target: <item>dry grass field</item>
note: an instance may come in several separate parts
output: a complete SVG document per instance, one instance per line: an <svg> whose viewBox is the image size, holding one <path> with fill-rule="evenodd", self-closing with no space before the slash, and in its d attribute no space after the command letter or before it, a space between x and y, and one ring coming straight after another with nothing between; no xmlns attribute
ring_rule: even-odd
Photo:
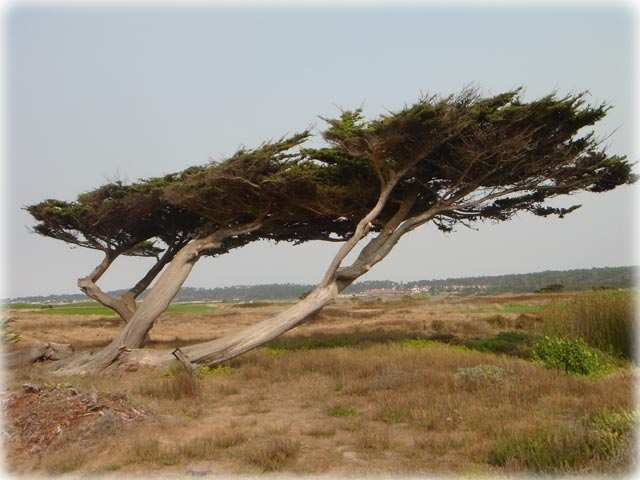
<svg viewBox="0 0 640 480"><path fill-rule="evenodd" d="M179 366L167 370L113 369L96 378L50 376L48 364L44 363L7 373L5 398L8 466L15 473L124 475L131 474L182 476L248 474L267 472L343 475L384 473L407 474L444 473L487 475L534 472L549 473L625 472L632 468L631 433L635 415L633 399L634 369L629 362L615 358L607 370L597 375L574 375L531 361L532 339L541 332L542 314L549 303L570 299L572 294L533 294L478 297L406 298L386 301L341 299L311 321L274 342L215 369L202 369L197 377L188 376ZM207 309L176 309L163 315L151 333L151 346L166 348L214 338L286 308L286 303L261 303L252 304L213 304ZM5 312L10 330L23 337L12 349L34 339L71 343L78 349L104 346L121 325L113 316L56 314L27 308Z"/></svg>

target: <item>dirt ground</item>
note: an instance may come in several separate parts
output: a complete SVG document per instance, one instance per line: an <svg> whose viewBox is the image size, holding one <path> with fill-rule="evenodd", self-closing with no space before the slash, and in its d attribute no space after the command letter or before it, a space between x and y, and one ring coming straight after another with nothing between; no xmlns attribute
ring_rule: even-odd
<svg viewBox="0 0 640 480"><path fill-rule="evenodd" d="M518 357L518 351L500 355L463 347L468 340L492 338L501 332L536 332L540 306L566 296L533 294L486 297L441 297L388 300L342 299L277 342L244 355L224 367L203 371L197 379L184 379L181 371L110 369L97 378L52 376L48 362L7 373L4 401L7 466L13 473L70 474L202 476L269 472L341 475L384 473L404 474L448 472L473 475L522 472L522 464L496 461L496 449L506 439L548 432L580 432L595 413L633 410L633 369L624 367L602 378L583 378L548 369ZM286 302L264 305L216 304L212 314L164 314L151 332L151 348L177 346L212 339L286 308ZM77 349L95 348L107 343L121 327L118 318L80 315L55 316L27 310L6 311L11 330L20 334L26 344L32 339L69 343ZM595 458L583 469L586 473L629 469L628 459L604 465Z"/></svg>

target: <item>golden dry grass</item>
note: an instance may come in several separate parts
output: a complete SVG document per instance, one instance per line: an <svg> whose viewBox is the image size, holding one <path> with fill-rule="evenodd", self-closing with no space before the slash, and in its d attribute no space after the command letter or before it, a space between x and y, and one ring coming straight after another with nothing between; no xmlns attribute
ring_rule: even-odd
<svg viewBox="0 0 640 480"><path fill-rule="evenodd" d="M527 470L527 462L516 459L501 465L490 460L505 438L528 438L540 431L584 432L577 428L598 411L633 411L633 370L625 367L606 377L595 379L567 375L512 356L475 351L441 343L408 339L452 336L458 344L468 339L494 337L498 332L516 329L522 314L504 311L504 305L533 303L531 298L502 297L490 301L473 302L468 299L418 300L366 304L343 302L273 345L253 351L229 363L229 368L200 377L195 395L173 395L166 372L143 368L134 372L112 371L99 378L70 377L62 380L84 390L117 391L151 412L153 417L136 428L124 429L85 446L86 456L77 459L69 452L52 452L39 459L26 457L9 459L14 470L55 472L184 473L195 463L215 474L268 472L349 474L454 472L478 475ZM283 305L236 309L226 305L228 316L219 315L214 319L164 317L152 334L152 339L174 336L180 339L215 336L278 311ZM37 365L15 373L8 383L12 389L25 382L44 382L48 379L46 365ZM49 329L49 340L79 336L91 326L79 327L74 317L65 328L63 318ZM566 471L595 472L627 467L627 456L615 464L588 461ZM16 318L14 326L24 334L31 319L28 313L12 313ZM341 311L379 309L375 315L340 315ZM535 302L547 302L551 296L535 296Z"/></svg>

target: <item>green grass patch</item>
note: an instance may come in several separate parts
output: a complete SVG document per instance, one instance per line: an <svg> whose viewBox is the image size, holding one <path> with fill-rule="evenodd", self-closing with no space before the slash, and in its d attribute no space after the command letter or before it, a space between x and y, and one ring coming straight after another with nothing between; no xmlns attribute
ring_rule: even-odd
<svg viewBox="0 0 640 480"><path fill-rule="evenodd" d="M422 339L408 339L406 340L402 340L398 342L400 346L410 348L428 348L433 347L439 345L438 343L432 340Z"/></svg>
<svg viewBox="0 0 640 480"><path fill-rule="evenodd" d="M263 347L263 351L267 353L268 355L276 357L281 356L287 353L288 350L286 349L275 346L266 346L268 347Z"/></svg>
<svg viewBox="0 0 640 480"><path fill-rule="evenodd" d="M271 306L275 304L274 302L258 301L254 302L239 303L234 305L234 307L239 308L257 308Z"/></svg>
<svg viewBox="0 0 640 480"><path fill-rule="evenodd" d="M357 415L357 410L353 407L341 405L336 405L328 409L327 414L332 417L349 417Z"/></svg>
<svg viewBox="0 0 640 480"><path fill-rule="evenodd" d="M286 351L348 347L363 348L375 344L408 341L413 341L422 342L428 340L422 339L413 332L392 331L376 330L378 331L344 334L326 334L318 333L311 336L299 336L283 337L275 339L265 345L264 349L271 353L280 354Z"/></svg>
<svg viewBox="0 0 640 480"><path fill-rule="evenodd" d="M486 352L500 353L524 358L528 357L533 339L529 334L517 331L501 332L491 338L483 338L470 339L465 342L465 346L470 349Z"/></svg>
<svg viewBox="0 0 640 480"><path fill-rule="evenodd" d="M34 313L40 314L59 315L89 315L112 316L118 315L112 310L96 303L86 302L75 304L52 305L44 306L38 306ZM215 312L215 307L206 304L182 303L176 303L169 306L166 312L174 314L204 314Z"/></svg>
<svg viewBox="0 0 640 480"><path fill-rule="evenodd" d="M45 307L41 304L19 303L14 303L12 304L2 304L2 308L7 309L13 310L30 309L36 309Z"/></svg>
<svg viewBox="0 0 640 480"><path fill-rule="evenodd" d="M445 348L462 352L468 352L469 350L466 346L454 344L443 341L421 338L409 338L411 339L400 340L395 343L404 348L414 348L418 349L425 348Z"/></svg>
<svg viewBox="0 0 640 480"><path fill-rule="evenodd" d="M36 311L33 313L51 315L89 315L112 316L118 315L112 310L100 305L88 306L80 306L62 305L60 306L56 305L49 308L43 308Z"/></svg>

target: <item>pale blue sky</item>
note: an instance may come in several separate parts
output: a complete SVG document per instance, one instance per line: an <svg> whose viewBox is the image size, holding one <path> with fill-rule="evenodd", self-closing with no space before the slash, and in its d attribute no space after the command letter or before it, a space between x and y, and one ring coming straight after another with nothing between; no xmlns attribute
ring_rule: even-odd
<svg viewBox="0 0 640 480"><path fill-rule="evenodd" d="M91 8L15 7L7 14L8 181L10 189L7 211L8 277L6 296L74 292L76 279L92 269L101 255L26 232L31 220L19 207L48 198L69 199L112 178L130 179L166 173L228 155L241 145L251 146L321 121L316 116L336 114L336 107L363 107L370 116L415 100L421 92L452 93L471 83L491 94L523 84L529 98L557 90L561 93L590 90L594 102L607 101L615 107L597 131L603 135L618 129L609 142L612 153L634 154L633 19L629 9L585 7L470 7L444 8L426 5L419 7L287 8ZM581 195L566 201L585 206L562 221L524 215L511 222L443 235L429 225L411 234L365 278L404 280L633 264L633 186L602 195ZM220 258L201 260L186 285L205 287L273 282L316 282L338 245L315 242L301 246L256 243ZM122 259L103 279L105 289L130 286L148 265L145 260Z"/></svg>

